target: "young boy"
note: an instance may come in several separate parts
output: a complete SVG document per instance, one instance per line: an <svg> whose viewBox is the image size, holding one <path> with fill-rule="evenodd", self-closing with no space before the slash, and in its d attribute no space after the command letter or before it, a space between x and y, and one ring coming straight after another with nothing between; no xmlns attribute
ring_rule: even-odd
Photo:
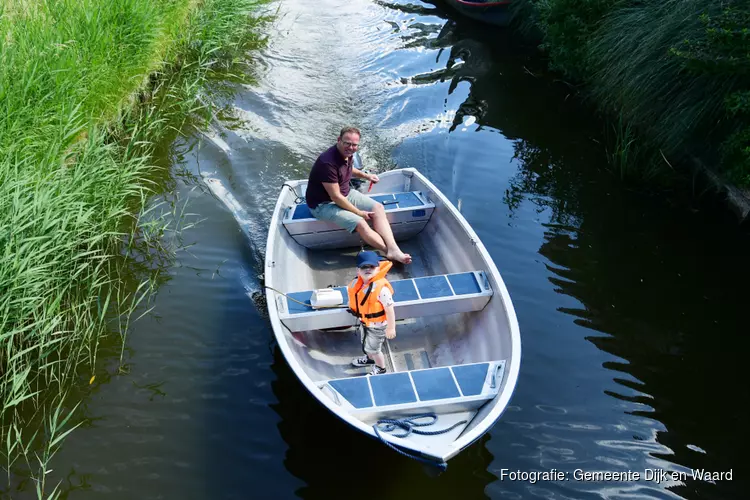
<svg viewBox="0 0 750 500"><path fill-rule="evenodd" d="M349 307L351 312L360 319L359 327L364 356L352 360L352 364L357 367L372 366L369 375L376 375L386 373L384 356L382 352L382 346L386 338L391 339L395 338L395 317L393 295L393 288L385 277L393 264L388 260L381 261L379 255L369 250L358 253L357 260L357 277L348 287Z"/></svg>

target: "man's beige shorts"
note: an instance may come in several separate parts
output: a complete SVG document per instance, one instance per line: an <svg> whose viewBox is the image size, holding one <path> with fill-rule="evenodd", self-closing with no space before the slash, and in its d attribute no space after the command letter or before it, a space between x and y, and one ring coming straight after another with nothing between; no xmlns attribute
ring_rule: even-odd
<svg viewBox="0 0 750 500"><path fill-rule="evenodd" d="M311 213L316 219L329 221L334 223L352 233L355 231L357 225L363 218L356 214L340 207L332 202L319 204L315 209L311 209ZM352 187L346 198L351 203L357 208L361 210L370 212L374 210L377 202L361 193Z"/></svg>

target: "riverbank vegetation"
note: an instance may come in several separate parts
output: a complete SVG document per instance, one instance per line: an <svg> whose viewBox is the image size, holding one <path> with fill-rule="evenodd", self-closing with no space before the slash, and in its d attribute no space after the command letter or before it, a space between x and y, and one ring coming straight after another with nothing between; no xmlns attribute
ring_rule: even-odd
<svg viewBox="0 0 750 500"><path fill-rule="evenodd" d="M750 0L724 0L720 2L706 2L702 0L518 0L514 5L517 23L523 32L540 36L552 69L561 73L572 86L582 89L612 121L614 130L626 131L628 135L617 140L628 145L627 157L615 155L617 169L624 175L633 170L652 173L655 163L679 163L695 156L738 185L750 186ZM633 155L632 146L637 146L641 154Z"/></svg>
<svg viewBox="0 0 750 500"><path fill-rule="evenodd" d="M165 246L161 237L171 230L150 201L163 187L164 168L156 165L154 153L159 144L169 140L188 123L200 123L212 114L205 93L214 77L240 70L248 50L261 46L259 6L266 0L11 0L0 5L0 228L0 423L1 449L9 482L20 467L30 475L38 497L55 497L60 491L45 482L50 458L78 419L70 418L84 387L95 383L102 343L114 337L123 346L129 323L145 310L149 295L160 279L153 258L168 258L173 249Z"/></svg>

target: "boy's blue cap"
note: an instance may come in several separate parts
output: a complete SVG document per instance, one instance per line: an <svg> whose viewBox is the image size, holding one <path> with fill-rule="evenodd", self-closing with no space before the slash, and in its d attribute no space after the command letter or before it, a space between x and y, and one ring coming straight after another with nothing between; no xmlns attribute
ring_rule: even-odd
<svg viewBox="0 0 750 500"><path fill-rule="evenodd" d="M368 265L378 267L380 262L380 258L378 254L372 251L361 251L357 256L357 267L359 268Z"/></svg>

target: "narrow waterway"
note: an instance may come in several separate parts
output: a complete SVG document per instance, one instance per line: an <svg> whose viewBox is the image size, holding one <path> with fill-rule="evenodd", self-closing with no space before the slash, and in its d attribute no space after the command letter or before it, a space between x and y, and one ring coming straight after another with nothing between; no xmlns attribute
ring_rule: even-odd
<svg viewBox="0 0 750 500"><path fill-rule="evenodd" d="M745 371L750 242L728 215L709 202L643 195L625 188L605 169L601 127L564 85L542 75L542 62L506 35L459 17L443 4L408 0L284 0L266 50L254 57L257 84L232 84L234 92L209 132L175 143L176 198L189 203L185 220L200 222L182 234L184 246L155 297L153 313L136 322L128 337L127 372L99 383L83 410L89 421L67 439L49 474L72 499L105 499L392 498L738 498L747 489L745 447L749 444L744 404L749 402ZM296 380L274 342L261 294L264 248L272 209L283 180L305 178L317 155L332 144L345 123L361 127L364 165L375 172L405 166L418 168L450 198L476 230L499 267L514 302L521 329L523 354L519 383L508 411L485 437L449 462L448 471L438 477L342 424L314 401ZM568 480L536 482L510 479L505 473L554 470L566 472ZM576 472L639 472L641 481L584 481ZM691 469L733 473L732 481L693 481ZM649 480L646 469L687 472L687 480Z"/></svg>

